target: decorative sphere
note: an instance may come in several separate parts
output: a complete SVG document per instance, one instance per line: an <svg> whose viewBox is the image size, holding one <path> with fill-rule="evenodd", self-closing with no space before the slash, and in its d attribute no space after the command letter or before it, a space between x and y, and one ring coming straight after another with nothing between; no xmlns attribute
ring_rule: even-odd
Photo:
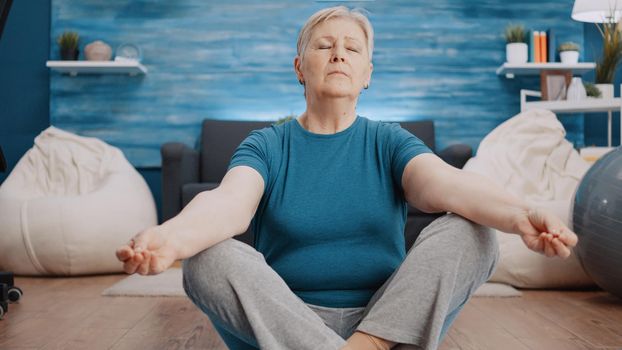
<svg viewBox="0 0 622 350"><path fill-rule="evenodd" d="M111 59L112 55L112 51L111 47L102 41L98 40L85 46L85 54L86 60L97 61L107 61Z"/></svg>

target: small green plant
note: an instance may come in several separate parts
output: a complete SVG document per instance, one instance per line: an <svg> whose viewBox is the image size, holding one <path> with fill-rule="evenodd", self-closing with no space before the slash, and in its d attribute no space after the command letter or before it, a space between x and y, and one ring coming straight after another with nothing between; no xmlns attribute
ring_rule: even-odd
<svg viewBox="0 0 622 350"><path fill-rule="evenodd" d="M275 125L279 125L284 123L295 118L296 116L292 114L281 118L277 120L274 124Z"/></svg>
<svg viewBox="0 0 622 350"><path fill-rule="evenodd" d="M579 51L579 45L573 42L565 42L558 46L558 50L559 52L568 51Z"/></svg>
<svg viewBox="0 0 622 350"><path fill-rule="evenodd" d="M595 97L597 98L601 96L601 92L594 84L585 82L587 83L584 83L585 90L588 97Z"/></svg>
<svg viewBox="0 0 622 350"><path fill-rule="evenodd" d="M507 43L522 43L526 42L525 37L525 31L524 26L517 24L509 24L506 28L504 33L505 39Z"/></svg>
<svg viewBox="0 0 622 350"><path fill-rule="evenodd" d="M78 33L70 31L66 31L57 38L57 42L62 50L73 50L78 48L79 37Z"/></svg>

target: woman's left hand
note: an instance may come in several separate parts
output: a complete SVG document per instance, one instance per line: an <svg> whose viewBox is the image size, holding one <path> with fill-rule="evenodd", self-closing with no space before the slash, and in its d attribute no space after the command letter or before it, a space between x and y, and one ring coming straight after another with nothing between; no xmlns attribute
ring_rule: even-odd
<svg viewBox="0 0 622 350"><path fill-rule="evenodd" d="M546 210L538 208L539 209L532 209L525 213L522 213L518 223L518 230L523 241L529 249L544 254L549 257L558 256L566 259L571 253L571 248L577 244L578 240L577 235L568 228L562 221L562 220L552 213Z"/></svg>

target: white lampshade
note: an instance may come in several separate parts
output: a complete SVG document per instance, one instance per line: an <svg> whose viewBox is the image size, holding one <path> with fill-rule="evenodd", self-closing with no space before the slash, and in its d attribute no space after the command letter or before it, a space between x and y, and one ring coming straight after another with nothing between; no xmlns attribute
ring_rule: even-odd
<svg viewBox="0 0 622 350"><path fill-rule="evenodd" d="M608 18L613 14L615 22L618 22L622 16L622 0L575 0L571 16L574 20L582 22L599 23L608 22Z"/></svg>

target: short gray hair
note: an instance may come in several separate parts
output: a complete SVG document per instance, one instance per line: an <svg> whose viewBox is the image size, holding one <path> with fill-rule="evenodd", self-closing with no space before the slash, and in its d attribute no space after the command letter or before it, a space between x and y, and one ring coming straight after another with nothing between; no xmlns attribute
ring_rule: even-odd
<svg viewBox="0 0 622 350"><path fill-rule="evenodd" d="M299 32L297 43L297 53L301 60L308 45L313 31L317 25L331 18L346 18L354 20L362 28L367 40L367 46L370 63L372 58L374 43L373 39L374 35L373 29L371 23L361 9L349 9L344 6L336 6L319 10L310 17Z"/></svg>

